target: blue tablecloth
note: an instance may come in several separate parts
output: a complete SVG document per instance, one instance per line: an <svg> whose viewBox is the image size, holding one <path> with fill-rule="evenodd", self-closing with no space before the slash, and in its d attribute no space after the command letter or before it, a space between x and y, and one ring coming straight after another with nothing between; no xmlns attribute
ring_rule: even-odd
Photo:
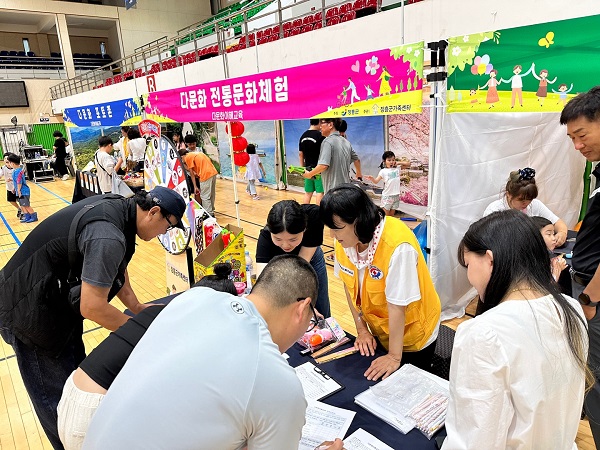
<svg viewBox="0 0 600 450"><path fill-rule="evenodd" d="M356 353L343 358L319 365L319 367L345 388L321 401L325 403L356 412L356 416L349 427L348 436L361 427L394 449L419 450L438 450L435 437L430 441L419 431L415 429L405 435L355 403L354 397L377 383L365 379L364 374L373 359L386 353L379 348L374 357L366 357ZM311 357L299 354L302 348L299 344L296 344L286 352L290 356L289 361L291 366L296 367L308 361L315 362ZM350 347L350 345L345 345L342 349ZM444 429L437 434L445 433Z"/></svg>

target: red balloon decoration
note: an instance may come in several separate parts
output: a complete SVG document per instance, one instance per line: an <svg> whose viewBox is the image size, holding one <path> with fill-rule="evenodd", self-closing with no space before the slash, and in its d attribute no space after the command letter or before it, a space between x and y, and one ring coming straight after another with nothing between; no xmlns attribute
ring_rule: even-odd
<svg viewBox="0 0 600 450"><path fill-rule="evenodd" d="M247 140L244 137L241 136L232 138L233 151L236 152L241 152L246 150L248 144Z"/></svg>
<svg viewBox="0 0 600 450"><path fill-rule="evenodd" d="M240 152L234 153L234 164L237 166L245 166L249 161L249 155L244 151Z"/></svg>
<svg viewBox="0 0 600 450"><path fill-rule="evenodd" d="M231 122L232 136L233 137L237 137L242 136L243 133L245 129L243 124L240 122ZM230 133L229 132L227 124L225 128L226 133Z"/></svg>

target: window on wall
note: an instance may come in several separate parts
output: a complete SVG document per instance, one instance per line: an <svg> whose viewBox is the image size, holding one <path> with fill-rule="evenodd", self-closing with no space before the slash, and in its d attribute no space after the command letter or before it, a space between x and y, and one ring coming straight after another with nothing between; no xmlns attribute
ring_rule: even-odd
<svg viewBox="0 0 600 450"><path fill-rule="evenodd" d="M22 39L24 50L27 53L31 51L30 48L30 46L28 38L24 38Z"/></svg>
<svg viewBox="0 0 600 450"><path fill-rule="evenodd" d="M100 42L100 51L103 57L107 52L106 49L106 43L104 42Z"/></svg>

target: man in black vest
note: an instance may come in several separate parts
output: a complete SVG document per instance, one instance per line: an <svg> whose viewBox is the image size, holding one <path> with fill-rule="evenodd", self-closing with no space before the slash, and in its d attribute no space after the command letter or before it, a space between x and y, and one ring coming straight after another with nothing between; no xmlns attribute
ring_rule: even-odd
<svg viewBox="0 0 600 450"><path fill-rule="evenodd" d="M85 357L83 339L83 318L87 318L110 330L117 330L129 317L108 303L116 295L132 312L137 313L147 306L139 302L128 279L127 266L135 251L136 235L146 242L174 227L183 228L181 220L186 208L183 198L176 192L163 187L157 187L148 193L141 191L132 198L126 199L117 195L94 196L67 207L47 218L31 232L17 251L0 272L0 334L14 349L25 386L44 430L55 449L63 449L57 430L57 405L67 378Z"/></svg>
<svg viewBox="0 0 600 450"><path fill-rule="evenodd" d="M596 186L590 196L589 207L579 231L573 251L572 264L572 293L574 298L579 299L587 319L590 339L589 354L589 365L596 378L596 383L586 396L584 404L596 446L600 449L600 316L598 309L600 298L600 166L596 166L594 173L596 180ZM560 123L567 126L567 134L572 140L575 148L590 162L600 162L600 85L569 101L561 114Z"/></svg>

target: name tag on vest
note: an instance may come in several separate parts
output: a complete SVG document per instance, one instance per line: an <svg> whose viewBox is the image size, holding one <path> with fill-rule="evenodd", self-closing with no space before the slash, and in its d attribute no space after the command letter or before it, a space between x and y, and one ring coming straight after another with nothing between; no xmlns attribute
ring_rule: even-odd
<svg viewBox="0 0 600 450"><path fill-rule="evenodd" d="M338 263L340 268L340 271L350 276L354 276L354 272L352 269L345 267Z"/></svg>

